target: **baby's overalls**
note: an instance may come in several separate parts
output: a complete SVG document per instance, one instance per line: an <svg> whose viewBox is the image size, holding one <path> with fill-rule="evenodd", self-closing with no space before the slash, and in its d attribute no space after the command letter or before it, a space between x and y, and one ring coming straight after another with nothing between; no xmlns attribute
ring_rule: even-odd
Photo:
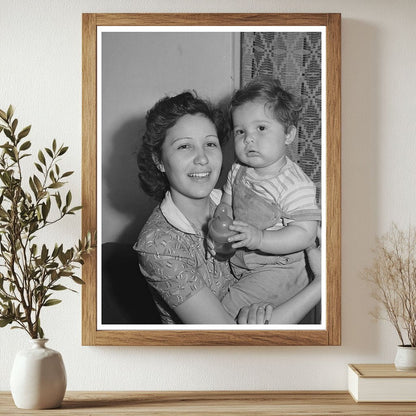
<svg viewBox="0 0 416 416"><path fill-rule="evenodd" d="M240 281L233 285L234 290L227 295L226 303L229 303L227 309L237 310L244 305L265 301L277 306L291 298L308 284L308 278L305 266L304 251L281 256L245 249L239 249L231 259L232 270ZM251 189L244 179L246 167L242 166L237 173L233 186L233 210L235 219L243 221L262 230L269 228L277 224L283 218L289 218L277 204L264 198Z"/></svg>

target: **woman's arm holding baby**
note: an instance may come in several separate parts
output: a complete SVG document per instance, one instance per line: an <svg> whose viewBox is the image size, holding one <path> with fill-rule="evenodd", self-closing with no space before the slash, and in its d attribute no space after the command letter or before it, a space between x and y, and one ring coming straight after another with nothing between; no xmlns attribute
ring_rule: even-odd
<svg viewBox="0 0 416 416"><path fill-rule="evenodd" d="M229 314L228 314L219 300L211 291L209 288L205 287L178 306L173 309L184 324L234 324L238 322ZM262 324L266 321L270 321L272 317L273 309L272 305L265 303L261 304L257 304L251 308L250 315L250 323L257 324ZM237 323L247 323L242 321Z"/></svg>
<svg viewBox="0 0 416 416"><path fill-rule="evenodd" d="M232 324L236 321L226 312L221 303L208 287L204 287L194 295L186 300L181 304L174 308L174 310L183 323L188 324Z"/></svg>
<svg viewBox="0 0 416 416"><path fill-rule="evenodd" d="M314 247L307 250L308 259L311 269L314 274L314 278L312 282L297 294L286 302L273 309L270 324L298 324L310 310L320 302L321 298L321 252L320 248ZM251 305L242 308L238 316L238 324L249 324L257 322L257 305Z"/></svg>

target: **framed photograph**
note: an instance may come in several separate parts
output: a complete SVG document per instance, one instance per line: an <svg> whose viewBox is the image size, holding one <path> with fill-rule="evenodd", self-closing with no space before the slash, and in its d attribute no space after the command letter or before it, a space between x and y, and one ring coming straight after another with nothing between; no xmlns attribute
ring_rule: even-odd
<svg viewBox="0 0 416 416"><path fill-rule="evenodd" d="M217 14L83 14L82 63L82 133L83 137L82 222L83 233L97 229L97 250L85 262L82 272L85 283L82 293L82 345L158 345L162 346L233 345L341 345L340 247L341 227L341 171L340 167L341 129L340 71L341 65L341 14ZM320 211L320 300L306 316L295 324L208 324L164 323L160 300L139 265L138 254L133 248L141 231L158 203L143 192L138 176L137 157L146 127L146 115L151 107L162 98L189 91L225 110L234 93L253 79L277 78L282 88L301 98L302 108L295 138L287 148L287 157L297 165L315 186L317 205ZM223 166L216 188L222 189L235 158L233 140L229 140L223 150ZM308 266L307 255L306 260L307 285L319 281Z"/></svg>

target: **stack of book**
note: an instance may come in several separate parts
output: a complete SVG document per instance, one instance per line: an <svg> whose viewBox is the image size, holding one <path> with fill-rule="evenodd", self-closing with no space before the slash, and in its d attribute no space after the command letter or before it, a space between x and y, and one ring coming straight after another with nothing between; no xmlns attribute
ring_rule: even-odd
<svg viewBox="0 0 416 416"><path fill-rule="evenodd" d="M348 389L353 398L357 402L416 402L416 371L398 371L393 364L348 364Z"/></svg>

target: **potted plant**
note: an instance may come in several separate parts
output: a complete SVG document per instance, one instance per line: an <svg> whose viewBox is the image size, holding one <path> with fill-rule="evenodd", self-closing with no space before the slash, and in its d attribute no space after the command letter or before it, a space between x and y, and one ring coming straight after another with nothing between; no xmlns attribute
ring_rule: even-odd
<svg viewBox="0 0 416 416"><path fill-rule="evenodd" d="M363 274L365 279L371 283L374 289L373 296L382 306L382 310L373 314L376 318L388 320L394 327L400 340L395 360L395 365L398 370L416 370L416 228L409 226L406 231L401 230L396 224L392 224L389 231L377 240L373 265L365 270Z"/></svg>
<svg viewBox="0 0 416 416"><path fill-rule="evenodd" d="M51 247L42 242L40 234L49 227L53 227L65 217L76 213L81 207L72 205L72 191L62 192L65 181L73 172L60 170L58 162L69 148L59 144L54 139L50 147L38 151L31 175L23 175L23 167L27 168L27 162L22 160L30 156L31 143L27 138L31 128L29 125L18 132L18 119L14 117L14 107L10 106L7 111L0 110L0 135L4 135L5 140L0 146L0 327L12 326L23 330L32 338L32 349L17 354L11 374L11 387L14 400L18 407L27 408L47 408L60 406L66 387L66 377L62 359L59 353L45 347L44 330L41 323L41 311L62 301L54 296L64 290L75 291L63 284L63 280L71 280L77 284L84 283L76 273L83 262L83 258L94 249L93 236L89 233L73 247L66 249L58 243Z"/></svg>

